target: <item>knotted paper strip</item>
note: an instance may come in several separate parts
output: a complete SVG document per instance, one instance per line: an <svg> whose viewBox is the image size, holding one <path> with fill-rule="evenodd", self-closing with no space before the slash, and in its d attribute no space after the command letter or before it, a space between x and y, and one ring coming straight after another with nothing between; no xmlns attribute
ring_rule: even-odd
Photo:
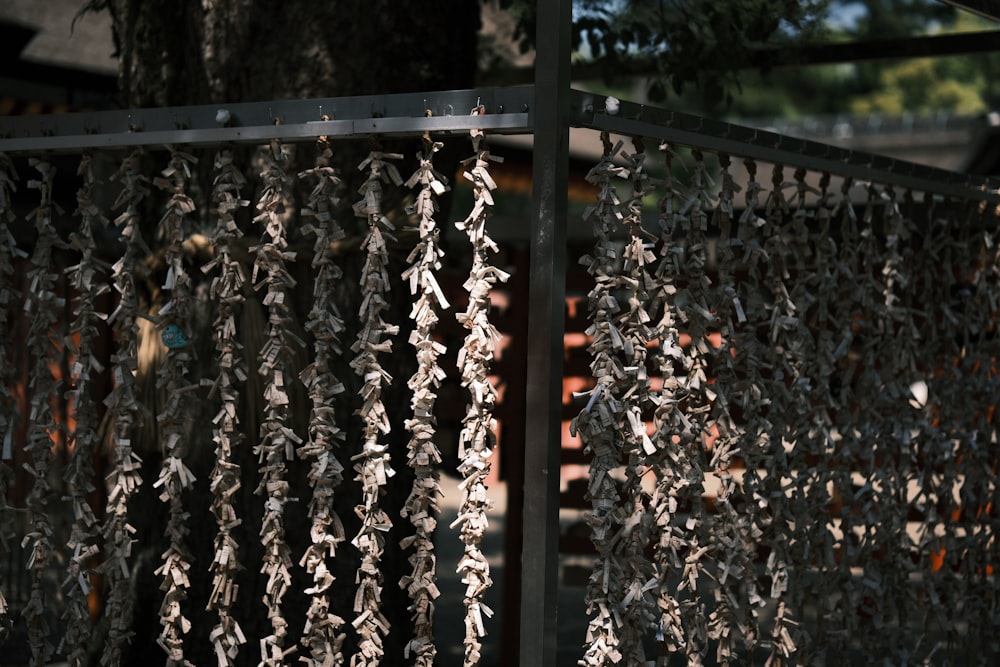
<svg viewBox="0 0 1000 667"><path fill-rule="evenodd" d="M709 550L705 555L716 554L715 558L703 558L702 574L715 580L710 587L714 608L709 615L706 631L709 640L716 642L715 657L720 664L739 659L739 645L752 646L757 634L755 612L758 595L754 560L756 552L750 512L753 505L746 503L738 474L742 430L733 413L736 409L738 375L733 356L734 342L741 327L747 320L742 298L735 285L734 269L739 243L733 235L733 226L736 222L734 203L741 187L734 182L729 155L720 155L720 188L709 231L718 235L718 288L708 291L709 309L716 317L712 327L718 326L718 347L713 342L705 360L717 380L702 390L703 404L709 408L705 445L709 447L709 467L719 483L715 501L715 516L702 513L702 520L712 528L703 537ZM696 269L691 277L702 275ZM708 259L706 251L699 258Z"/></svg>
<svg viewBox="0 0 1000 667"><path fill-rule="evenodd" d="M163 463L154 488L159 489L159 499L168 505L169 516L166 531L169 543L156 572L162 579L160 589L165 593L159 611L162 630L157 642L167 655L167 667L187 667L192 664L184 658L184 638L192 623L183 613L182 604L187 597L192 556L186 543L190 514L184 510L182 495L196 480L184 462L187 447L185 427L190 393L198 385L190 385L186 376L193 357L187 348L191 337L192 283L184 267L183 244L186 238L185 220L194 210L194 203L184 191L197 161L194 157L172 148L169 164L152 183L170 196L159 224L161 237L165 240L164 259L168 270L162 288L169 300L159 309L157 327L167 348L167 353L157 378L157 387L166 397L166 404L157 416Z"/></svg>
<svg viewBox="0 0 1000 667"><path fill-rule="evenodd" d="M643 664L646 660L643 639L646 627L654 620L656 579L646 552L652 533L653 516L648 510L649 498L641 483L650 458L657 451L646 430L646 420L651 413L655 402L650 390L647 362L647 346L660 338L649 313L651 293L654 283L647 267L655 262L654 244L655 238L642 228L643 198L654 189L646 169L646 153L641 139L633 139L634 152L624 154L626 175L631 192L624 204L624 224L625 241L621 256L621 267L617 267L615 298L618 302L618 313L612 322L621 342L615 351L622 363L623 376L612 390L620 400L620 418L615 426L621 431L625 477L622 487L623 503L617 508L619 529L614 537L622 568L620 608L625 629L622 635L622 653L627 664Z"/></svg>
<svg viewBox="0 0 1000 667"><path fill-rule="evenodd" d="M390 285L388 269L389 257L387 241L395 240L390 233L395 229L382 210L383 183L399 186L402 180L395 166L387 160L402 159L401 155L379 151L377 142L373 142L373 149L357 168L361 171L368 170L367 178L358 191L362 198L353 206L355 215L366 220L368 232L364 242L366 257L360 283L362 300L359 311L360 331L351 349L356 355L351 362L352 369L364 382L361 392L362 405L357 412L364 424L362 450L352 456L357 481L362 487L363 504L355 509L363 524L351 543L361 552L362 557L357 576L357 589L354 606L355 618L352 623L359 637L358 649L351 659L351 667L373 667L380 664L384 653L383 639L389 632L388 622L382 612L381 596L383 577L380 567L386 535L393 523L380 504L387 480L396 473L391 467L387 444L379 441L390 431L389 418L381 398L383 388L391 384L392 378L381 365L379 354L392 352L392 337L398 333L399 327L385 322L381 314L387 308Z"/></svg>
<svg viewBox="0 0 1000 667"><path fill-rule="evenodd" d="M48 477L54 442L62 428L53 413L52 400L62 388L62 382L52 371L59 366L54 342L59 336L58 330L64 299L57 295L58 269L52 259L53 250L64 245L55 230L53 217L61 211L51 198L55 168L47 159L31 158L28 164L39 173L39 178L29 180L26 187L38 191L39 205L26 216L34 224L38 235L32 252L24 310L29 323L27 342L32 368L32 390L25 451L30 460L24 466L35 479L26 499L28 533L23 537L22 546L28 554L27 568L31 585L30 596L23 610L33 665L45 665L54 648L50 642L50 629L46 616L49 611L45 590L45 577L53 555L52 489Z"/></svg>
<svg viewBox="0 0 1000 667"><path fill-rule="evenodd" d="M16 190L17 173L11 160L6 154L0 153L0 234L0 437L3 441L0 445L0 547L6 555L10 547L8 540L14 536L14 518L7 502L7 488L13 480L13 472L6 462L12 458L15 421L15 404L10 389L15 367L11 360L13 349L10 333L9 309L16 296L13 284L14 268L13 264L16 257L23 256L23 252L18 250L9 227L16 217L12 209L12 198ZM0 576L0 643L8 637L13 624L6 595L7 582Z"/></svg>
<svg viewBox="0 0 1000 667"><path fill-rule="evenodd" d="M492 583L489 564L480 548L488 523L487 511L494 505L487 495L485 481L491 469L490 459L495 443L496 422L493 416L497 393L489 378L491 362L501 335L489 321L490 291L497 282L506 282L508 274L489 263L489 255L499 250L487 232L486 224L494 203L492 192L497 187L489 172L489 162L502 162L502 158L490 154L482 130L471 130L471 136L475 155L463 161L463 177L473 184L474 207L464 221L454 223L471 241L473 257L469 277L463 285L469 295L465 312L456 314L457 320L468 330L457 360L461 375L461 384L469 393L470 398L459 439L459 470L463 478L459 486L463 494L458 516L450 528L460 527L460 538L466 547L457 569L465 586L465 666L479 665L482 647L479 638L486 634L484 617L489 618L494 613L483 601L483 596ZM478 106L471 114L480 116L485 110Z"/></svg>
<svg viewBox="0 0 1000 667"><path fill-rule="evenodd" d="M591 370L596 382L581 413L572 421L571 432L581 438L585 452L590 456L590 473L587 495L593 506L587 518L591 528L591 538L597 554L586 592L587 611L590 616L582 665L590 667L622 663L624 623L621 612L623 565L615 545L621 528L621 516L616 510L621 497L619 483L612 474L622 463L624 452L624 435L619 425L625 417L616 386L625 376L625 368L619 351L624 349L624 342L614 322L621 309L613 291L618 287L617 274L621 265L616 244L611 239L627 213L614 187L614 178L628 178L628 169L615 164L615 159L622 149L622 141L612 146L608 133L602 133L603 154L601 160L587 175L587 180L598 188L597 202L585 211L584 218L591 221L595 238L593 253L579 259L596 282L588 295L588 306Z"/></svg>
<svg viewBox="0 0 1000 667"><path fill-rule="evenodd" d="M100 568L106 579L108 594L106 607L110 616L109 631L102 658L102 666L113 667L120 665L125 644L131 640L133 603L130 587L130 559L135 529L128 522L128 503L141 483L141 458L133 451L132 442L142 410L136 396L134 375L137 369L137 325L138 297L135 279L136 265L150 251L141 237L139 211L149 191L148 179L141 173L142 151L134 150L125 157L114 177L122 186L114 206L116 210L124 209L114 221L124 242L124 253L112 267L112 279L120 300L107 321L113 326L118 348L112 357L113 390L106 402L109 412L114 415L114 429L115 467L108 496L103 533L106 556Z"/></svg>
<svg viewBox="0 0 1000 667"><path fill-rule="evenodd" d="M213 419L213 438L215 442L215 464L211 473L212 511L218 531L214 540L214 555L210 568L213 578L207 609L217 613L217 621L210 634L219 667L232 667L246 638L233 613L239 590L236 577L243 568L239 559L239 545L233 532L243 524L232 501L242 485L242 471L235 461L234 452L245 440L239 421L240 384L247 379L247 366L236 323L245 298L244 290L246 279L242 265L233 258L233 246L243 235L233 215L250 203L239 195L247 180L234 162L233 151L228 147L220 147L215 155L212 197L216 214L216 225L211 238L215 256L202 269L212 275L210 294L217 304L214 330L218 375L212 386L210 397L218 394L220 401L219 411Z"/></svg>
<svg viewBox="0 0 1000 667"><path fill-rule="evenodd" d="M436 468L441 462L441 455L434 441L436 422L434 411L438 388L445 375L437 359L446 350L442 344L434 340L434 331L441 311L449 307L435 276L444 254L438 243L440 232L434 217L438 209L436 198L448 189L446 178L434 169L433 158L443 145L425 136L418 154L419 167L404 185L417 190L413 212L418 216L419 241L406 260L411 263L401 276L409 282L411 294L415 297L410 316L416 324L409 340L416 350L418 367L407 383L412 395L411 401L412 415L405 425L410 434L407 463L414 472L414 483L401 515L410 519L415 534L402 540L401 548L414 550L409 559L412 571L400 579L400 586L406 589L411 602L409 609L414 625L414 635L404 650L404 657L412 660L415 667L432 667L437 651L433 639L434 601L440 594L436 584L436 561L433 538L438 516L439 476Z"/></svg>
<svg viewBox="0 0 1000 667"><path fill-rule="evenodd" d="M331 590L335 582L331 570L337 547L345 538L344 526L334 507L334 494L343 479L344 467L335 454L345 436L335 421L335 402L345 387L331 370L331 364L342 351L340 336L344 329L344 323L334 301L337 284L342 278L342 272L335 262L332 245L344 238L344 233L336 219L340 178L330 163L333 151L324 137L315 146L318 153L313 169L301 172L298 178L311 180L313 187L300 215L312 221L303 225L302 232L315 235L312 265L315 271L313 294L315 298L304 328L314 336L314 361L299 374L312 402L308 440L298 449L299 458L311 462L309 479L313 494L309 505L311 543L299 563L313 576L313 585L305 592L312 596L303 631L302 643L309 653L300 659L316 667L329 667L343 665L344 619L330 610Z"/></svg>
<svg viewBox="0 0 1000 667"><path fill-rule="evenodd" d="M66 345L72 350L74 361L70 371L75 386L71 392L75 425L68 439L72 457L64 473L74 517L67 545L69 555L67 576L63 584L66 601L65 619L68 626L62 643L69 663L75 667L86 664L92 629L88 600L93 587L90 562L98 552L99 524L88 499L95 487L92 461L98 440L98 416L90 375L103 372L104 368L95 354L94 345L100 334L98 326L107 316L96 309L97 299L111 290L104 280L94 253L96 245L94 233L107 227L109 223L91 197L97 185L94 175L91 154L83 153L77 174L83 178L77 193L77 209L75 214L80 220L78 230L70 235L70 246L81 254L80 263L68 269L69 282L74 291L73 316Z"/></svg>
<svg viewBox="0 0 1000 667"><path fill-rule="evenodd" d="M290 159L289 148L276 139L258 151L263 189L257 203L258 215L253 219L264 227L261 243L249 250L254 257L253 284L256 291L267 289L262 301L268 312L267 337L258 356L258 372L264 379L264 419L260 428L260 442L255 449L260 467L260 481L255 492L265 498L260 538L265 549L260 572L266 576L264 600L271 626L271 634L259 638L262 667L280 667L294 647L285 648L288 621L283 616L282 601L291 583L292 560L289 547L285 540L284 508L289 501L286 461L294 459L294 448L303 441L288 425L289 397L288 359L292 344L303 345L289 330L290 308L286 300L296 284L286 264L295 260L295 253L287 250L288 209L291 197L292 179L286 172Z"/></svg>

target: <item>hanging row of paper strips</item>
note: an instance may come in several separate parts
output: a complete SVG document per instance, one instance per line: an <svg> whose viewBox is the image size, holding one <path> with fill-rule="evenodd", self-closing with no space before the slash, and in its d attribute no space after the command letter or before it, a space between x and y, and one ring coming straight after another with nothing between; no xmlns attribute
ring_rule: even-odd
<svg viewBox="0 0 1000 667"><path fill-rule="evenodd" d="M187 448L184 423L190 413L186 406L192 387L186 378L193 359L187 346L192 308L191 280L185 269L182 245L186 237L186 217L194 211L194 204L184 191L196 159L171 147L169 164L152 183L170 195L158 230L165 244L166 277L162 287L171 297L156 313L157 327L167 348L167 356L157 377L157 386L166 398L166 404L157 416L163 459L160 475L154 485L159 491L159 499L168 505L168 521L166 532L169 542L157 572L162 578L160 589L165 592L159 614L162 630L158 642L166 653L168 667L191 665L184 657L184 638L192 623L184 614L182 606L190 586L189 571L193 560L186 543L190 513L184 509L182 494L195 480L183 461Z"/></svg>
<svg viewBox="0 0 1000 667"><path fill-rule="evenodd" d="M17 253L15 241L10 230L10 225L16 218L12 206L12 198L16 189L17 174L8 156L0 153L0 246L0 359L9 359L13 347L9 313L12 305L19 300L13 288L14 260ZM8 503L8 491L13 480L13 471L7 463L12 457L15 401L11 388L15 372L13 364L0 364L0 449L0 547L6 552L10 547L9 542L15 535L12 513ZM13 620L5 592L8 584L0 573L0 640L8 640Z"/></svg>
<svg viewBox="0 0 1000 667"><path fill-rule="evenodd" d="M744 161L748 181L737 185L730 156L714 156L711 170L700 151L682 152L667 144L648 154L641 141L613 143L605 133L602 158L587 177L598 189L598 201L586 212L596 235L593 252L580 260L595 281L589 296L591 366L596 383L573 425L590 457L588 520L597 556L587 589L589 624L581 665L702 664L934 663L991 664L1000 652L994 631L1000 610L997 471L1000 455L997 433L1000 267L993 210L914 196L877 183L844 181L832 189L830 175L774 166L766 183L751 160ZM654 159L662 163L661 179L648 176Z"/></svg>
<svg viewBox="0 0 1000 667"><path fill-rule="evenodd" d="M214 257L204 268L213 276L209 295L217 303L214 324L218 376L210 392L211 399L218 395L220 406L213 420L213 436L215 443L215 466L211 473L212 493L211 510L217 525L212 565L213 581L207 609L216 613L216 622L210 635L220 667L233 665L246 638L233 613L238 593L237 575L243 567L240 563L240 546L233 532L242 522L234 505L234 497L242 485L241 469L234 459L234 450L245 443L239 420L240 386L247 378L247 367L236 324L244 297L245 276L242 266L233 258L233 246L242 235L234 214L250 202L241 198L241 191L246 185L246 179L235 164L232 148L218 149L214 159L212 201L217 215L216 225L210 238L214 248Z"/></svg>
<svg viewBox="0 0 1000 667"><path fill-rule="evenodd" d="M411 313L416 325L408 341L416 350L418 367L407 383L412 393L411 408L414 416L405 424L410 437L407 462L415 473L412 489L404 508L404 517L409 518L414 530L413 537L405 538L402 547L413 550L408 559L412 571L400 581L412 602L410 609L415 630L413 639L407 646L404 657L418 667L429 667L434 664L437 649L433 641L433 619L434 601L439 595L435 577L436 563L433 538L436 526L439 487L438 466L442 461L440 451L434 442L436 390L446 375L437 360L446 350L433 336L441 312L450 307L435 277L444 255L438 244L440 231L434 217L438 209L436 198L447 190L447 179L434 169L433 158L443 145L425 136L418 156L420 167L405 184L410 188L419 188L414 208L419 220L419 241L407 258L410 264L403 274L415 299Z"/></svg>
<svg viewBox="0 0 1000 667"><path fill-rule="evenodd" d="M30 159L39 177L28 182L41 202L29 216L38 232L30 257L18 248L7 226L18 181L12 161L0 154L0 315L21 307L30 318L31 401L25 452L32 481L26 500L24 543L32 592L24 612L33 664L44 665L56 650L74 665L85 665L94 629L87 601L102 574L108 633L101 664L120 665L134 631L134 533L128 507L142 484L151 484L164 506L167 542L156 569L161 591L159 644L169 665L190 665L187 635L201 608L213 612L210 637L219 666L235 665L250 639L262 665L380 665L390 627L382 606L382 558L393 519L381 505L394 473L385 439L391 425L381 394L393 381L381 362L391 351L400 326L382 319L390 303L389 246L394 228L382 206L385 187L411 190L419 238L402 276L411 289L416 373L408 380L412 411L404 426L411 435L406 457L414 479L402 515L414 528L399 547L408 554L410 569L397 583L408 593L414 630L405 650L411 664L431 666L437 653L433 635L434 600L438 597L434 544L442 458L435 442L435 394L446 374L437 360L447 350L435 337L435 325L450 306L434 274L442 267L436 201L449 187L432 162L443 144L423 137L414 174L404 183L395 165L405 156L381 151L376 140L359 169L368 174L353 212L366 223L358 333L350 363L363 387L356 406L333 371L345 326L334 299L343 275L333 248L346 236L335 216L342 183L330 164L335 145L323 137L316 145L315 166L296 176L311 190L299 207L301 223L291 213L296 175L289 173L291 147L274 140L256 153L259 182L254 218L262 236L249 250L252 267L237 258L237 245L244 234L236 220L252 189L231 148L221 147L213 154L210 225L213 257L202 269L210 278L217 377L199 382L188 378L194 361L193 316L197 298L182 248L198 214L189 192L199 158L170 146L167 166L152 179L141 174L142 151L125 154L115 175L117 216L111 224L91 196L97 184L90 154L81 156L76 230L67 241L81 260L68 270L74 295L69 333L71 376L54 375L58 318L63 309L52 252L67 245L53 227L52 165L44 159ZM490 287L508 276L487 261L496 247L485 230L495 184L489 173L490 155L481 132L475 130L466 177L474 184L474 210L457 226L469 235L472 250L468 308L455 316L469 330L458 364L470 401L461 436L462 509L454 525L466 550L458 567L466 588L466 665L478 665L489 611L482 596L491 583L489 565L479 547L487 526L486 479L495 438L490 364L499 335L488 319ZM264 555L259 565L269 632L249 639L237 621L238 605L261 604L241 597L237 574L249 565L241 556L238 490L252 477L264 506L259 535ZM264 398L255 475L236 464L236 451L248 441L240 422L248 375L239 323L249 287L257 291L268 317L257 362ZM284 529L291 504L289 465L296 458L308 464L310 544L298 562L311 579L301 637L290 637L285 601L296 565ZM93 349L101 319L114 329L113 391L104 401L113 412L113 464L106 508L91 508L92 460L99 431L92 376L103 370ZM333 499L344 479L343 454L350 457L361 491L360 530L350 541L360 556L353 607L334 610L334 560L348 538ZM164 191L167 201L157 228L166 268L162 289L166 299L157 312L141 311L135 271L150 249L140 235L140 212L153 187ZM186 489L207 481L216 528L208 602L188 597L195 563L188 543L191 523L204 508L185 506ZM312 307L301 326L310 335L308 344L291 327L295 253L289 249L289 232L314 236ZM214 467L208 480L196 480L188 466L191 401L213 399ZM59 390L72 392L74 419L65 474L68 498L58 498L48 484L54 437L65 428L52 412L52 398ZM164 351L155 379L163 402L154 416L139 402L136 377L141 329L154 335ZM133 444L141 419L156 419L162 463L156 480L143 480ZM17 411L10 390L15 371L1 364L3 461L12 459ZM95 257L95 233L114 224L120 234L122 254L110 269ZM311 406L307 433L295 433L290 416L294 382L302 383ZM361 443L349 443L335 417L337 402L349 402L361 424ZM43 581L61 562L65 570L62 601L48 593ZM72 520L64 549L55 522L68 499ZM293 350L308 350L312 357L297 379L291 375ZM46 619L64 607L66 633L56 638ZM14 536L12 513L0 506L0 539ZM99 312L98 298L113 288L118 297L112 313ZM27 291L18 293L14 260L29 267ZM12 623L0 580L0 621L5 632ZM0 350L8 360L13 353L7 327L0 327ZM5 463L0 470L0 491L11 477Z"/></svg>

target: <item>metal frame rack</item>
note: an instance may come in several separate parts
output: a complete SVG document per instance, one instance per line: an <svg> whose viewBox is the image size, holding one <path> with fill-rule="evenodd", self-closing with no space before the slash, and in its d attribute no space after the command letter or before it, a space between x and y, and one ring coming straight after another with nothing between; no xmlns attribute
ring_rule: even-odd
<svg viewBox="0 0 1000 667"><path fill-rule="evenodd" d="M0 152L66 152L84 149L114 149L143 145L178 144L257 143L277 138L287 141L307 140L323 135L340 139L385 135L454 134L476 128L492 133L534 134L532 223L528 329L534 333L528 341L523 525L545 527L523 533L520 621L520 665L537 666L555 663L557 597L560 419L566 256L565 243L569 129L570 125L659 140L771 162L792 164L862 180L875 177L881 182L948 196L1000 203L997 181L963 175L623 101L615 114L604 108L604 99L569 88L570 0L539 2L538 24L545 34L538 44L534 86L353 97L7 118L0 123ZM468 109L484 107L485 115L466 116Z"/></svg>
<svg viewBox="0 0 1000 667"><path fill-rule="evenodd" d="M813 171L826 171L858 180L876 179L884 183L942 195L997 201L1000 179L959 173L628 101L618 101L614 113L607 112L604 99L582 90L568 89L560 95L556 126L544 129L542 118L544 85L383 95L79 113L4 118L0 140L0 151L11 153L31 151L57 154L88 149L110 150L136 146L179 145L199 146L226 143L258 143L273 139L294 142L327 136L343 140L379 135L416 136L426 132L443 135L467 132L475 128L493 134L533 134L536 165L547 179L565 175L544 166L553 150L541 150L544 141L573 126L631 136L641 136L679 145L777 163L795 164ZM464 110L481 107L484 115L465 115Z"/></svg>

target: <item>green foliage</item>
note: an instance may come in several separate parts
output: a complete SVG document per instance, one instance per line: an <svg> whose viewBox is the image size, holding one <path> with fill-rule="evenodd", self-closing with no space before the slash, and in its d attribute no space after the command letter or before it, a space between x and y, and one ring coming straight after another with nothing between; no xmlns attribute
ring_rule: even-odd
<svg viewBox="0 0 1000 667"><path fill-rule="evenodd" d="M885 68L881 75L881 87L868 94L851 98L850 109L858 113L878 112L898 115L905 111L922 112L945 110L967 114L985 111L986 105L980 93L982 82L976 72L960 65L952 68L941 65L946 59L919 58ZM965 74L959 78L954 74Z"/></svg>
<svg viewBox="0 0 1000 667"><path fill-rule="evenodd" d="M865 0L846 4L862 5L865 11L861 14L854 32L857 37L872 38L883 38L899 37L927 32L930 26L952 24L958 15L954 7L935 0Z"/></svg>
<svg viewBox="0 0 1000 667"><path fill-rule="evenodd" d="M878 0L799 3L729 0L718 2L631 0L579 0L576 25L580 47L603 65L605 72L621 71L630 60L644 57L656 62L657 71L651 73L650 97L657 101L671 94L671 106L698 113L714 114L722 100L732 115L793 117L847 111L896 115L906 112L924 113L942 110L966 114L978 113L1000 102L1000 86L994 73L1000 73L1000 54L984 54L828 65L802 65L769 69L747 66L763 49L773 50L783 45L845 42L992 29L995 25L934 0Z"/></svg>
<svg viewBox="0 0 1000 667"><path fill-rule="evenodd" d="M808 65L774 68L748 66L764 52L797 45L902 37L946 31L981 30L992 25L936 0L575 0L574 5L574 46L578 59L597 65L607 87L623 86L638 62L648 65L649 99L660 103L669 96L672 106L697 113L716 113L722 102L732 114L747 116L788 116L849 111L893 114L944 109L960 113L976 113L1000 99L1000 84L993 84L992 72L1000 72L1000 56L984 55L829 65ZM500 0L502 5L518 16L522 47L530 46L535 36L534 2L527 0Z"/></svg>
<svg viewBox="0 0 1000 667"><path fill-rule="evenodd" d="M972 114L982 112L997 102L997 87L991 73L1000 70L1000 55L992 53L914 59L881 65L877 70L870 64L863 69L867 75L877 74L877 80L870 88L850 97L849 107L852 112L895 114L905 111L921 113L942 110L965 114ZM936 26L935 34L958 33L995 28L994 24L971 15L962 13L953 16L949 24Z"/></svg>
<svg viewBox="0 0 1000 667"><path fill-rule="evenodd" d="M656 66L648 97L661 102L668 94L679 95L693 88L712 106L730 98L740 82L736 74L754 52L765 46L789 43L815 33L822 28L821 16L831 0L577 0L574 4L573 48L600 67L607 83L613 82L636 59L651 59ZM534 2L527 0L501 0L500 6L518 15L518 36L524 49L533 42L535 33Z"/></svg>
<svg viewBox="0 0 1000 667"><path fill-rule="evenodd" d="M733 89L738 88L737 70L761 47L791 41L816 32L820 27L819 18L830 0L716 0L712 2L697 0L632 0L618 3L599 0L580 0L575 27L575 48L586 45L591 55L603 64L607 72L612 73L631 57L654 57L658 71L648 94L655 102L664 99L669 89L677 95L694 86L709 104L716 104L731 97Z"/></svg>

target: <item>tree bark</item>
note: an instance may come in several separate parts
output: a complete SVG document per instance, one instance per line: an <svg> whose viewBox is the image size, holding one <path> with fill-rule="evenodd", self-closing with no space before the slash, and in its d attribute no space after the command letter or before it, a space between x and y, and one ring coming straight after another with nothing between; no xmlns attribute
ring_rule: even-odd
<svg viewBox="0 0 1000 667"><path fill-rule="evenodd" d="M474 83L479 3L459 0L426 0L419 2L392 0L353 0L319 3L300 0L266 4L249 0L175 0L171 2L142 2L138 0L109 0L120 59L120 84L123 101L130 106L155 106L404 92L468 87Z"/></svg>

